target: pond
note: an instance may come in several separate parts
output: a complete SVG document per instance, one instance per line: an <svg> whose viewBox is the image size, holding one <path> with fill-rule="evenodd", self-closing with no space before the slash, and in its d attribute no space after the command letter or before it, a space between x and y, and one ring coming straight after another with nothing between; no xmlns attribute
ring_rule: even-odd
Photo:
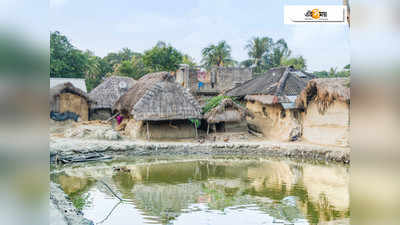
<svg viewBox="0 0 400 225"><path fill-rule="evenodd" d="M349 167L336 164L317 164L264 158L222 157L213 157L204 158L175 158L147 157L77 165L52 168L51 179L60 185L66 194L70 197L77 208L81 209L85 217L99 224L111 225L142 224L174 224L209 225L225 224L229 225L240 224L256 225L269 224L349 224Z"/></svg>

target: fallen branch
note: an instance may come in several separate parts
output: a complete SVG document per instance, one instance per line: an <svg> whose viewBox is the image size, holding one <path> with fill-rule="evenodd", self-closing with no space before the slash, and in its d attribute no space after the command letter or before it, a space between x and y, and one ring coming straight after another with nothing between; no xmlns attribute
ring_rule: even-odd
<svg viewBox="0 0 400 225"><path fill-rule="evenodd" d="M104 181L100 180L101 183L105 186L106 186L109 191L117 198L121 201L123 201L123 199L118 196Z"/></svg>

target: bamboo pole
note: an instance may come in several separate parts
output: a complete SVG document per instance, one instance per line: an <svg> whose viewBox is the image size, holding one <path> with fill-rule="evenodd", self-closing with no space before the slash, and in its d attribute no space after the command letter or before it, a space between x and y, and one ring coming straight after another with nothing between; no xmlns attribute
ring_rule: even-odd
<svg viewBox="0 0 400 225"><path fill-rule="evenodd" d="M147 120L146 122L147 130L147 140L151 139L150 138L149 128L149 124Z"/></svg>
<svg viewBox="0 0 400 225"><path fill-rule="evenodd" d="M196 138L198 137L197 126L196 128L196 123L194 123L194 126Z"/></svg>

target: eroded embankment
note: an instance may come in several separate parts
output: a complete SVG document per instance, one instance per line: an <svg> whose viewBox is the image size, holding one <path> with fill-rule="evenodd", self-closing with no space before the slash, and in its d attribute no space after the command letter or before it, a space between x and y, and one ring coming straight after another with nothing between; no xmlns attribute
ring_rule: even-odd
<svg viewBox="0 0 400 225"><path fill-rule="evenodd" d="M222 142L207 143L171 142L164 142L124 141L88 140L78 139L56 138L50 140L50 161L76 162L93 161L105 159L115 156L124 154L133 156L154 155L256 155L274 157L283 157L297 159L304 159L315 160L323 162L338 162L348 164L350 161L350 149L346 148L326 146L322 146L300 143L290 143L260 142L232 142L228 143Z"/></svg>
<svg viewBox="0 0 400 225"><path fill-rule="evenodd" d="M50 182L50 214L51 218L53 218L58 221L49 221L53 224L62 225L66 224L71 225L93 225L93 222L83 217L83 214L78 211L73 205L71 201L70 201L65 193L60 188L57 184Z"/></svg>

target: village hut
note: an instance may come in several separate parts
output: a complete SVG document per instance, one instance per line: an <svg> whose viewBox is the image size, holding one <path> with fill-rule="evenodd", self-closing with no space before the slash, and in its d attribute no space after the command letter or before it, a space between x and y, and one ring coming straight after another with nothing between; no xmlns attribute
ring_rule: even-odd
<svg viewBox="0 0 400 225"><path fill-rule="evenodd" d="M313 143L341 146L349 146L350 120L350 78L322 78L309 81L305 89L301 93L296 102L297 107L303 109L304 111L302 118L303 130L303 140Z"/></svg>
<svg viewBox="0 0 400 225"><path fill-rule="evenodd" d="M94 100L90 106L90 120L105 120L109 119L112 115L112 107L117 100L131 88L136 81L132 78L119 76L111 76L104 81L89 93L89 97Z"/></svg>
<svg viewBox="0 0 400 225"><path fill-rule="evenodd" d="M232 89L225 94L227 95L242 98L246 104L247 109L254 114L254 118L247 118L248 125L251 130L261 133L266 138L271 140L288 141L293 141L298 139L301 135L300 111L296 108L295 101L299 93L306 87L307 81L313 77L310 74L296 70L291 67L280 67L269 70L264 74L244 83L244 84Z"/></svg>
<svg viewBox="0 0 400 225"><path fill-rule="evenodd" d="M194 124L190 122L190 119L201 119L201 109L198 103L187 89L174 82L174 77L166 72L159 72L145 75L136 82L128 92L121 96L113 106L113 110L119 113L125 118L129 119L125 128L126 133L132 137L163 138L188 138L197 136L197 130Z"/></svg>
<svg viewBox="0 0 400 225"><path fill-rule="evenodd" d="M70 119L77 121L78 118L83 121L87 121L89 113L89 105L91 101L89 97L86 93L69 82L59 84L50 89L49 94L50 115L52 119L58 121L62 121Z"/></svg>
<svg viewBox="0 0 400 225"><path fill-rule="evenodd" d="M244 107L239 104L234 102L231 98L224 98L219 104L219 105L213 108L208 112L204 116L204 117L208 124L207 129L207 135L210 129L210 124L215 131L231 132L239 132L248 131L247 127L246 116L253 117L253 115Z"/></svg>

